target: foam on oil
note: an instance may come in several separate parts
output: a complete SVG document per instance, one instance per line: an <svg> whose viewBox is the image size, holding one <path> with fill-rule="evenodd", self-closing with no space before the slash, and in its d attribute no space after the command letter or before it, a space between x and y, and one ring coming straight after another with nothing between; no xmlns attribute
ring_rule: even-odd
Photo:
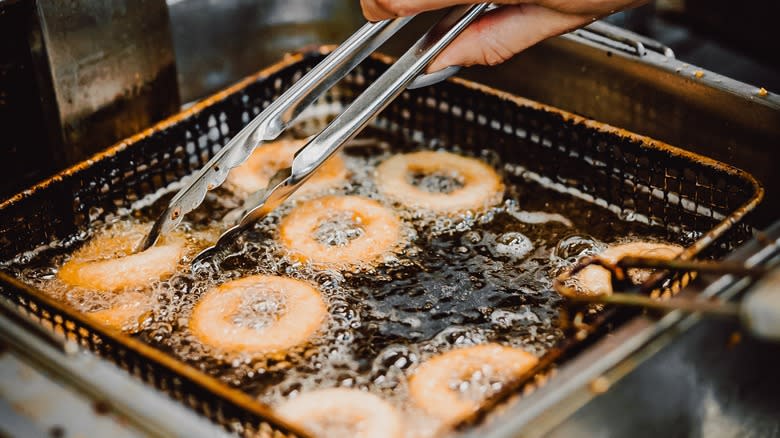
<svg viewBox="0 0 780 438"><path fill-rule="evenodd" d="M393 206L405 224L403 245L395 253L387 255L381 263L362 266L354 272L314 268L287 258L275 239L278 223L296 204L310 196L301 196L283 205L233 242L220 258L180 272L165 281L154 282L146 291L155 303L153 315L136 337L272 405L305 391L336 386L364 389L379 395L403 410L416 436L432 433L434 425L407 400L406 379L424 359L457 347L492 342L519 347L541 357L564 338L557 319L562 299L552 290L551 280L585 254L594 253L618 238L665 236L664 231L641 223L624 221L608 210L526 180L520 173L504 172L507 192L503 203L484 212L449 217ZM214 286L252 274L281 275L308 281L319 288L329 309L329 320L311 342L280 354L262 357L219 353L199 343L189 330L189 317L200 296ZM17 259L10 266L19 278L86 312L108 308L116 298L108 294L72 291L56 279L57 269L78 244L105 227L121 222L148 222L163 210L172 193L136 204L142 208L96 221L90 231L65 242L58 242ZM390 144L376 132L373 137L359 139L344 149L345 161L352 177L343 189L331 189L327 193L366 196L391 206L375 189L374 172L377 165L393 153L415 149L421 145ZM226 190L219 189L207 195L203 206L186 217L182 228L187 232L224 229L224 216L242 202ZM284 311L284 300L266 300L248 296L245 310L230 317L243 326L260 327L274 322L267 315ZM361 234L359 224L340 225L334 222L318 228L319 240L334 245L344 245ZM473 399L496 391L497 383L480 374L451 384ZM450 191L460 183L452 174L413 177L428 190ZM494 151L485 150L476 155L497 166Z"/></svg>

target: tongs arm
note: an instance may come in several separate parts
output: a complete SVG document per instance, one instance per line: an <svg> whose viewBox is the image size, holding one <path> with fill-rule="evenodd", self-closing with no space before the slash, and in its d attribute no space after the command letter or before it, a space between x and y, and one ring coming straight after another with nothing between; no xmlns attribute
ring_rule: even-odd
<svg viewBox="0 0 780 438"><path fill-rule="evenodd" d="M367 23L351 36L251 121L216 154L195 176L193 180L173 197L165 211L161 214L144 240L139 250L144 250L154 245L160 235L168 232L178 225L186 214L196 208L202 203L206 193L224 182L230 170L244 162L256 147L264 142L276 139L303 111L378 48L412 18L406 17L372 23Z"/></svg>

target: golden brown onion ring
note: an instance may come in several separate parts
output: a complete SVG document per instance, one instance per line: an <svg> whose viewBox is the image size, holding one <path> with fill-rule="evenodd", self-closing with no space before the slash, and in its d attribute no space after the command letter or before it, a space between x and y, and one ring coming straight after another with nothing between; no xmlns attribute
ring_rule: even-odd
<svg viewBox="0 0 780 438"><path fill-rule="evenodd" d="M386 438L400 438L402 434L402 424L401 419L395 408L375 395L355 389L333 388L305 393L279 406L275 411L285 419L301 426L314 436L323 437Z"/></svg>
<svg viewBox="0 0 780 438"><path fill-rule="evenodd" d="M128 230L111 230L100 234L74 253L70 259L58 270L58 278L68 285L96 291L116 292L121 290L143 288L155 281L170 277L177 269L182 258L186 252L186 242L182 235L170 235L157 245L139 253L132 253L145 232L145 226L133 226Z"/></svg>
<svg viewBox="0 0 780 438"><path fill-rule="evenodd" d="M227 179L228 184L239 191L245 193L251 193L264 188L268 185L269 181L277 171L290 166L295 153L306 144L306 140L281 139L258 147L244 163L231 170ZM348 172L342 156L334 153L295 194L311 194L342 185L348 177Z"/></svg>
<svg viewBox="0 0 780 438"><path fill-rule="evenodd" d="M327 315L327 308L319 291L306 282L290 278L275 276L256 275L225 283L207 292L196 305L191 316L189 325L192 332L202 343L223 352L264 354L287 350L308 340L322 325ZM254 301L259 301L265 309L257 310L247 307ZM249 324L241 324L237 319L242 312Z"/></svg>
<svg viewBox="0 0 780 438"><path fill-rule="evenodd" d="M354 266L375 261L398 246L401 239L401 222L394 212L373 200L357 196L328 196L303 203L291 211L282 221L279 227L279 240L291 255L298 260L315 264L341 268ZM348 221L360 229L360 235L344 244L329 244L317 239L317 230L329 220Z"/></svg>
<svg viewBox="0 0 780 438"><path fill-rule="evenodd" d="M519 348L508 347L497 344L485 344L453 350L433 357L419 366L409 380L409 392L413 402L428 414L449 425L457 423L477 411L481 404L495 392L494 385L503 385L512 382L532 369L539 362L536 357Z"/></svg>
<svg viewBox="0 0 780 438"><path fill-rule="evenodd" d="M102 324L119 331L134 333L140 330L144 321L152 316L153 306L151 297L145 294L137 292L127 292L119 295L109 308L102 310L86 313L88 317Z"/></svg>
<svg viewBox="0 0 780 438"><path fill-rule="evenodd" d="M479 211L501 202L504 191L504 186L500 177L493 168L479 160L446 152L421 151L412 153L395 155L379 165L376 172L376 180L379 191L393 201L415 209L422 209L444 214L451 214L469 211ZM428 191L413 184L411 179L417 174L424 175L441 175L449 177L460 182L462 186L446 193Z"/></svg>
<svg viewBox="0 0 780 438"><path fill-rule="evenodd" d="M683 249L680 245L646 242L632 242L611 246L598 256L611 263L617 263L622 257L653 257L663 259L674 259ZM578 292L590 295L612 295L611 272L600 266L592 265L586 267L574 276ZM650 270L630 269L629 273L636 284L646 279Z"/></svg>

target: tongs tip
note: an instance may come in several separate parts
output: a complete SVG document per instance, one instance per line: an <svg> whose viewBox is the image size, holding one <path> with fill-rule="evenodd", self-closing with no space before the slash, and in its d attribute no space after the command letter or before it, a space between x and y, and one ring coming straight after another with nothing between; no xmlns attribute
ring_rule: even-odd
<svg viewBox="0 0 780 438"><path fill-rule="evenodd" d="M149 232L139 244L135 249L134 253L139 253L145 251L155 245L160 235L161 221L158 219L153 225Z"/></svg>

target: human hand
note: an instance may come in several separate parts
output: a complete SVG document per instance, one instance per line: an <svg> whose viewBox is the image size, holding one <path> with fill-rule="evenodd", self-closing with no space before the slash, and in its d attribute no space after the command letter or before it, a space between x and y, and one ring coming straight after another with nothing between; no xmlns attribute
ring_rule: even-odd
<svg viewBox="0 0 780 438"><path fill-rule="evenodd" d="M428 73L453 65L468 66L477 64L494 65L504 62L514 55L547 38L565 33L609 14L643 4L648 0L502 0L495 2L506 5L480 17L446 48L428 67ZM401 16L407 16L422 12L477 1L459 0L361 0L361 6L364 14L368 20L374 21Z"/></svg>

